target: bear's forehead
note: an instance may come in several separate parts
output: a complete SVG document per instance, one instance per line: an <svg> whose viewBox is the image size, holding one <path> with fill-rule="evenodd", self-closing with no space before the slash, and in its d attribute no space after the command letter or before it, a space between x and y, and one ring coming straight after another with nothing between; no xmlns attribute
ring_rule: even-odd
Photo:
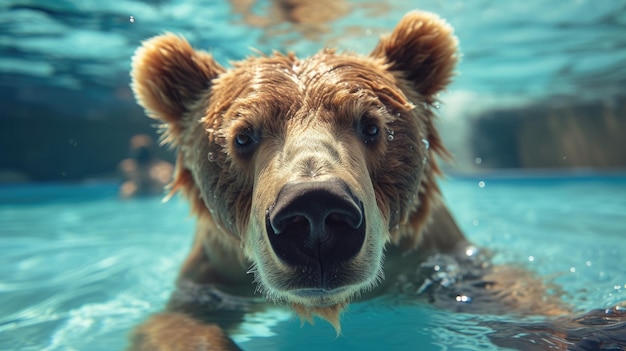
<svg viewBox="0 0 626 351"><path fill-rule="evenodd" d="M373 83L385 80L389 81L391 77L390 73L386 71L383 64L367 57L344 54L336 54L332 51L325 51L311 57L300 59L293 55L276 54L270 57L255 57L236 63L234 69L234 76L238 77L239 83L249 87L255 92L274 91L277 86L284 86L290 90L292 94L316 95L318 96L344 89L362 89L371 87Z"/></svg>
<svg viewBox="0 0 626 351"><path fill-rule="evenodd" d="M369 107L378 108L388 104L391 96L403 101L395 101L390 105L405 105L404 96L397 86L395 76L387 70L384 62L369 57L346 54L338 54L333 51L326 50L308 58L300 59L293 55L274 54L273 56L255 57L234 63L232 68L220 78L214 92L221 91L230 96L221 96L212 101L220 101L221 108L228 108L232 115L243 115L268 116L290 118L300 114L311 115L312 111L331 111L348 116Z"/></svg>
<svg viewBox="0 0 626 351"><path fill-rule="evenodd" d="M383 60L370 57L336 53L331 51L324 51L309 58L300 59L293 55L274 54L273 56L255 57L233 63L233 67L215 80L205 113L205 123L212 125L218 124L225 128L238 129L245 128L262 129L273 135L280 135L286 126L297 125L301 122L317 121L325 125L331 125L335 128L352 128L364 115L382 121L392 118L400 112L405 112L413 109L416 96L412 95L413 102L407 99L404 81L396 72L388 71L388 65Z"/></svg>

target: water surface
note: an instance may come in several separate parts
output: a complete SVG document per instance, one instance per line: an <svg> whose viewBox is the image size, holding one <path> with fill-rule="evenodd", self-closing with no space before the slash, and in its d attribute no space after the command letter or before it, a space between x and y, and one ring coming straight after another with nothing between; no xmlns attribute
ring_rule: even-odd
<svg viewBox="0 0 626 351"><path fill-rule="evenodd" d="M158 198L118 200L115 184L0 186L0 350L114 350L124 348L129 330L151 313L161 310L172 289L177 271L191 244L194 222L188 215L188 205L178 197L165 204ZM442 183L448 203L468 237L477 245L495 251L495 262L519 264L561 285L567 294L564 298L581 312L610 306L626 299L626 263L624 230L626 225L626 177L490 177L450 178ZM390 296L373 301L351 305L343 319L341 336L337 337L331 326L319 319L314 326L304 325L287 310L280 309L249 316L235 338L245 350L347 350L402 350L418 348L424 350L500 350L489 342L488 322L503 321L516 322L514 317L459 314L433 308L420 302L408 303Z"/></svg>

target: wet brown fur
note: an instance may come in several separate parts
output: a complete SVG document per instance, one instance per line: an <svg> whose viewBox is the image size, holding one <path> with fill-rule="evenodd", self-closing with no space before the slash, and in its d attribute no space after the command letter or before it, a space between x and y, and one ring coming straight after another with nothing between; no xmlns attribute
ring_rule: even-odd
<svg viewBox="0 0 626 351"><path fill-rule="evenodd" d="M181 191L191 203L192 213L198 218L195 240L191 252L180 273L180 279L202 284L213 284L237 294L249 295L250 277L246 272L251 263L261 289L269 298L290 303L305 321L319 314L339 329L339 314L350 299L373 288L379 281L383 246L396 247L399 254L388 258L390 267L408 253L419 251L448 251L465 240L442 203L436 179L441 173L435 156L448 157L434 124L433 106L437 101L437 96L450 82L457 59L457 41L450 26L433 14L413 12L406 15L390 35L383 37L368 57L326 49L302 61L293 54L275 53L234 63L231 69L224 69L207 53L195 50L182 38L168 33L146 41L133 57L132 88L148 115L165 123L164 140L179 151L171 193ZM290 270L282 264L264 241L262 211L271 205L282 185L296 177L322 178L339 175L364 199L366 216L372 217L373 228L349 272L360 280L359 287L320 306L292 298L282 291L288 287ZM381 126L381 139L369 146L354 135L354 126L370 120ZM236 136L250 131L261 133L262 141L252 155L243 154L234 148ZM149 334L173 325L164 315L172 315L188 324L186 317L166 312L152 319L139 329L138 334ZM207 327L198 321L197 330ZM421 140L428 140L428 149ZM424 231L431 220L430 230Z"/></svg>

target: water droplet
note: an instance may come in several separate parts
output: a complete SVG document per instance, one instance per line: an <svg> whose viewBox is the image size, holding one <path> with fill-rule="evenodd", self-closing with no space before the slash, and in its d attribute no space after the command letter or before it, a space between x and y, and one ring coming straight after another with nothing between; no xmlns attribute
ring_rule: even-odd
<svg viewBox="0 0 626 351"><path fill-rule="evenodd" d="M481 157L476 157L475 160L475 164L476 164L478 165L482 163L482 161Z"/></svg>
<svg viewBox="0 0 626 351"><path fill-rule="evenodd" d="M475 247L471 246L466 249L466 255L472 257L470 256L474 256L477 252L477 249Z"/></svg>
<svg viewBox="0 0 626 351"><path fill-rule="evenodd" d="M423 138L422 141L423 144L425 149L428 150L430 146L429 141L427 139Z"/></svg>
<svg viewBox="0 0 626 351"><path fill-rule="evenodd" d="M396 115L397 117L401 117L401 113L399 112L397 112Z"/></svg>
<svg viewBox="0 0 626 351"><path fill-rule="evenodd" d="M484 188L485 186L485 182L483 181L479 181L478 185L480 188Z"/></svg>
<svg viewBox="0 0 626 351"><path fill-rule="evenodd" d="M436 109L440 109L441 105L439 103L435 103L434 105L433 103L433 107Z"/></svg>
<svg viewBox="0 0 626 351"><path fill-rule="evenodd" d="M212 152L208 152L208 156L207 154L208 160L210 162L214 162L216 161L216 157L214 153Z"/></svg>
<svg viewBox="0 0 626 351"><path fill-rule="evenodd" d="M134 23L135 21L135 20L134 16L130 15L132 16L129 16L129 21L130 23Z"/></svg>
<svg viewBox="0 0 626 351"><path fill-rule="evenodd" d="M575 273L576 272L576 268L575 267L571 267L570 270L571 273Z"/></svg>
<svg viewBox="0 0 626 351"><path fill-rule="evenodd" d="M467 303L471 303L472 300L471 297L464 295L459 295L456 297L456 301L459 302Z"/></svg>
<svg viewBox="0 0 626 351"><path fill-rule="evenodd" d="M532 255L528 257L528 261L533 262L535 258L534 259L534 255L533 257Z"/></svg>
<svg viewBox="0 0 626 351"><path fill-rule="evenodd" d="M387 137L388 141L392 141L394 139L394 135L396 133L392 130L388 128L386 128Z"/></svg>

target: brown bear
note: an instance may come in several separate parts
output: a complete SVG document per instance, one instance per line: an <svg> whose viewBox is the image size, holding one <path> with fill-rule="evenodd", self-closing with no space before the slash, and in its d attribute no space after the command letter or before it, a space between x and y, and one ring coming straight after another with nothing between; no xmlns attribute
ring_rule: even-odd
<svg viewBox="0 0 626 351"><path fill-rule="evenodd" d="M388 293L400 281L414 280L417 291L427 286L416 268L431 254L464 252L469 266L486 271L481 275L481 288L499 296L499 311L511 308L554 315L563 312L560 304L543 299L540 305L531 301L533 296L544 294L540 284L534 293L510 293L520 276L484 267L485 263L472 261L473 252L442 201L436 178L440 173L436 156L448 157L436 129L433 110L438 94L449 84L458 59L457 41L450 26L434 14L411 12L366 56L325 49L303 60L290 53L251 57L224 69L207 53L193 49L185 40L169 33L147 40L137 51L132 64L132 89L149 116L164 122L164 140L177 148L177 163L171 192L181 191L188 198L197 221L194 245L180 272L177 287L164 312L152 316L133 332L132 350L239 350L226 332L250 308L246 301L257 301L260 292L270 301L289 305L306 321L317 315L329 321L339 330L339 314L349 302ZM488 304L473 303L482 308Z"/></svg>

